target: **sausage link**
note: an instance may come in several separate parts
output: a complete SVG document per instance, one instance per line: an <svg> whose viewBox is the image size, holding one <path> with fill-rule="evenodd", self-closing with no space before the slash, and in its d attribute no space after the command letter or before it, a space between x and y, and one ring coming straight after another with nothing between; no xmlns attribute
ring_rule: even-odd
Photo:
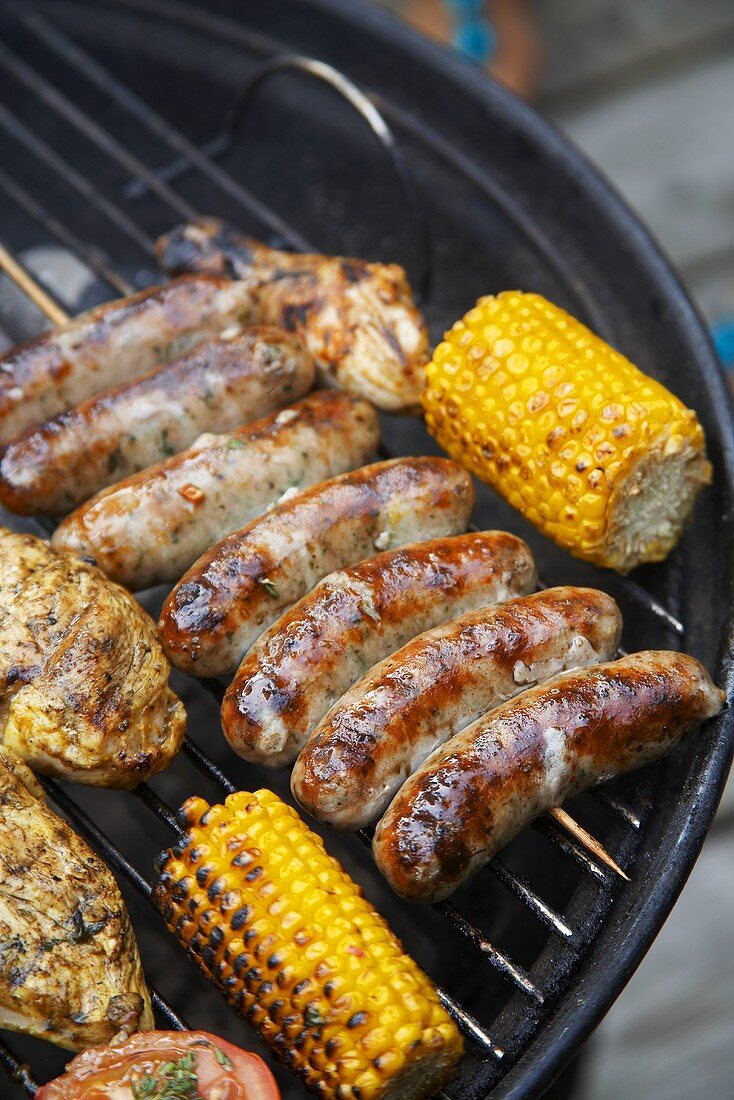
<svg viewBox="0 0 734 1100"><path fill-rule="evenodd" d="M68 516L53 533L52 544L81 556L91 556L108 576L134 590L178 579L197 558L218 540L263 513L289 491L361 465L374 453L380 435L376 415L369 403L332 391L318 391L292 406L224 435L204 435L188 450L104 490Z"/></svg>
<svg viewBox="0 0 734 1100"><path fill-rule="evenodd" d="M189 447L203 431L230 431L300 398L313 386L314 364L299 339L269 325L243 330L235 325L171 363L138 380L94 396L38 426L31 427L6 445L0 456L0 504L19 514L61 515L85 501L95 493Z"/></svg>
<svg viewBox="0 0 734 1100"><path fill-rule="evenodd" d="M372 847L379 867L397 893L414 901L434 901L444 898L483 865L537 815L598 782L645 765L668 753L689 731L719 712L725 699L698 660L676 652L646 651L613 662L559 675L479 719L434 752L405 783L377 827Z"/></svg>
<svg viewBox="0 0 734 1100"><path fill-rule="evenodd" d="M301 805L318 819L340 829L358 829L377 819L405 780L433 750L483 714L527 688L563 670L610 659L616 652L621 632L621 615L612 597L592 589L561 587L471 612L423 634L379 664L339 700L316 729L297 760L292 777L292 791Z"/></svg>
<svg viewBox="0 0 734 1100"><path fill-rule="evenodd" d="M522 540L506 532L490 531L419 543L379 554L348 569L329 575L276 621L247 654L225 696L222 708L222 728L232 748L247 760L275 767L292 762L326 712L368 669L421 632L475 608L533 590L537 580L531 552Z"/></svg>
<svg viewBox="0 0 734 1100"><path fill-rule="evenodd" d="M317 363L321 382L364 396L385 412L419 412L424 370L429 355L428 334L424 319L414 303L405 270L396 264L370 263L357 259L275 251L214 218L205 218L175 228L156 243L161 265L172 274L187 271L232 274L252 288L258 322L276 324L299 334Z"/></svg>
<svg viewBox="0 0 734 1100"><path fill-rule="evenodd" d="M250 286L222 278L202 275L180 279L99 306L42 335L0 355L0 444L35 423L44 421L95 393L138 377L188 350L197 342L235 324L247 324L252 318L254 305Z"/></svg>
<svg viewBox="0 0 734 1100"><path fill-rule="evenodd" d="M335 478L295 496L213 547L178 583L164 605L160 621L163 645L175 666L198 677L232 674L253 642L288 607L332 571L355 563L381 549L403 545L420 537L433 538L457 533L465 529L475 501L471 479L460 466L446 459L423 457L384 461Z"/></svg>

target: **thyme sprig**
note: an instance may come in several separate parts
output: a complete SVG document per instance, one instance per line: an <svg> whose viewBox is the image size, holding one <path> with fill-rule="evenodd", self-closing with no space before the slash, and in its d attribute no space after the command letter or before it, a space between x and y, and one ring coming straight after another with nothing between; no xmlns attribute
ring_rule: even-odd
<svg viewBox="0 0 734 1100"><path fill-rule="evenodd" d="M154 1074L146 1074L132 1084L132 1093L134 1100L204 1100L198 1089L198 1076L196 1066L196 1054L192 1049L176 1061L162 1063L157 1066Z"/></svg>

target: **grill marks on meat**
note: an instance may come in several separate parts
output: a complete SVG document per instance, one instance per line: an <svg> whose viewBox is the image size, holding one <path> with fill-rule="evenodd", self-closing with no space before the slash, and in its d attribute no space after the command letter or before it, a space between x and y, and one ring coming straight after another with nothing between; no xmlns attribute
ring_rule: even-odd
<svg viewBox="0 0 734 1100"><path fill-rule="evenodd" d="M0 749L0 1027L40 1037L68 1049L77 1050L114 1041L153 1026L151 1007L134 936L120 893L110 872L73 831L44 804L43 795L28 769L4 749Z"/></svg>
<svg viewBox="0 0 734 1100"><path fill-rule="evenodd" d="M447 896L484 864L537 815L596 783L642 766L668 753L685 735L721 710L725 695L713 685L705 669L692 657L669 651L647 651L588 669L561 674L477 720L434 752L404 784L377 827L373 844L376 861L396 892L413 901L435 901Z"/></svg>
<svg viewBox="0 0 734 1100"><path fill-rule="evenodd" d="M161 265L172 274L190 271L232 275L250 288L257 321L279 325L300 335L318 365L323 383L362 395L386 412L418 412L425 365L429 355L428 334L424 319L414 303L405 271L396 264L369 263L356 259L275 251L214 218L204 218L178 227L159 239L157 249Z"/></svg>
<svg viewBox="0 0 734 1100"><path fill-rule="evenodd" d="M157 639L153 623L127 592L108 581L96 568L49 547L43 540L0 529L0 741L39 772L88 784L129 788L166 767L181 745L185 726L185 709L168 686L169 666Z"/></svg>
<svg viewBox="0 0 734 1100"><path fill-rule="evenodd" d="M536 582L534 562L526 544L507 532L493 531L421 542L377 555L327 577L276 621L269 631L261 636L246 656L226 694L222 708L223 729L233 749L247 759L274 767L291 762L328 709L372 666L423 631L474 608L532 590Z"/></svg>
<svg viewBox="0 0 734 1100"><path fill-rule="evenodd" d="M328 573L373 555L379 549L458 533L466 529L475 499L471 479L458 465L446 459L421 457L381 462L332 479L294 496L214 546L188 571L166 600L159 624L164 647L175 666L196 676L216 676L234 672L247 649L284 609L304 595Z"/></svg>
<svg viewBox="0 0 734 1100"><path fill-rule="evenodd" d="M358 829L377 819L403 782L436 747L488 711L560 671L612 658L620 641L621 616L615 602L607 594L591 589L561 587L472 611L419 636L376 666L336 703L316 729L295 764L291 787L298 801L317 818L339 828Z"/></svg>

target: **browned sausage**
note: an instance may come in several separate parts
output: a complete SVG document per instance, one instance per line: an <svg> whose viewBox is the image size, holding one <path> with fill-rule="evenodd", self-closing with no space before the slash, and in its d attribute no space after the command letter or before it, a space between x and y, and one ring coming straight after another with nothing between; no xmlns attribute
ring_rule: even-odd
<svg viewBox="0 0 734 1100"><path fill-rule="evenodd" d="M457 464L442 458L418 457L381 462L332 479L294 496L222 541L201 557L173 590L162 609L160 627L163 644L173 664L192 675L217 676L234 672L246 651L285 608L296 601L328 573L372 555L375 549L386 549L415 541L419 537L433 538L458 533L466 528L475 498L470 477Z"/></svg>
<svg viewBox="0 0 734 1100"><path fill-rule="evenodd" d="M183 353L199 341L235 324L247 323L252 319L253 304L251 290L244 283L203 275L179 280L101 305L56 328L5 353L0 358L0 444L31 425L46 420L91 395L137 377Z"/></svg>
<svg viewBox="0 0 734 1100"><path fill-rule="evenodd" d="M320 820L338 828L359 829L378 818L405 779L422 763L429 753L495 706L565 669L585 666L613 657L619 644L622 619L614 600L603 592L583 588L559 587L469 613L421 635L375 667L338 701L318 726L298 758L292 776L292 790L299 803Z"/></svg>
<svg viewBox="0 0 734 1100"><path fill-rule="evenodd" d="M203 431L226 432L301 398L313 385L314 365L299 339L269 325L242 329L235 325L211 340L203 341L185 355L138 380L94 396L38 426L31 427L6 445L0 456L0 504L19 514L61 515L103 489L189 447Z"/></svg>
<svg viewBox="0 0 734 1100"><path fill-rule="evenodd" d="M372 846L378 866L398 894L414 901L435 901L446 897L515 836L533 818L593 784L644 765L668 753L691 730L720 711L725 698L696 659L673 651L644 651L611 663L562 674L482 717L435 751L403 786L378 825Z"/></svg>
<svg viewBox="0 0 734 1100"><path fill-rule="evenodd" d="M102 491L66 517L51 537L54 545L83 557L91 556L109 577L135 590L177 579L215 542L278 503L288 493L361 465L373 455L380 434L375 411L366 401L337 392L321 390L293 405L231 432L218 435L203 434L190 449Z"/></svg>
<svg viewBox="0 0 734 1100"><path fill-rule="evenodd" d="M423 542L379 554L345 570L330 574L275 622L270 630L260 637L244 659L225 696L222 708L223 731L233 749L246 759L275 767L292 761L328 708L372 666L419 633L471 609L532 590L537 580L533 559L524 541L506 532L488 531Z"/></svg>

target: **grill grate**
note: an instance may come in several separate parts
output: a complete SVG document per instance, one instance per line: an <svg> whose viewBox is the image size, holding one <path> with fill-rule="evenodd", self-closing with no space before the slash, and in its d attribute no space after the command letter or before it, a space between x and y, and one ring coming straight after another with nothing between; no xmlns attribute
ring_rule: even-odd
<svg viewBox="0 0 734 1100"><path fill-rule="evenodd" d="M142 126L176 158L162 171L153 170L58 86L26 61L5 42L0 42L0 72L34 99L34 110L48 112L61 126L68 127L92 149L104 167L112 165L126 185L124 208L97 187L91 174L84 174L8 107L0 105L0 129L47 176L50 194L57 181L82 199L139 253L141 264L150 264L154 239L133 215L133 199L155 199L168 222L197 217L195 206L172 187L178 177L197 173L212 189L208 213L218 205L217 194L241 207L243 216L297 248L309 248L307 240L241 185L220 165L178 131L35 8L6 5L0 10L110 105ZM546 901L525 875L512 870L504 859L493 859L487 874L560 944L551 981L542 980L498 947L451 902L432 906L509 987L513 996L497 1018L502 1018L501 1035L512 1034L512 1046L494 1037L495 1028L483 1026L445 989L439 995L470 1041L473 1052L462 1077L442 1095L466 1098L484 1095L527 1044L576 963L589 946L622 884L553 820L543 818L532 829L575 866L588 896L593 896L587 919L575 920ZM367 100L408 138L425 143L455 171L466 177L508 217L576 295L587 318L603 335L607 329L596 303L575 282L562 257L513 200L427 124L382 98ZM28 188L0 169L0 191L50 238L70 251L116 293L128 293L134 286L99 244L88 240L62 221ZM47 795L121 878L150 903L152 884L63 788L49 780L42 780ZM615 791L603 788L586 795L588 802L613 816L617 855L623 866L632 866L651 803L643 783L633 805ZM638 584L621 578L615 582L652 622L663 645L677 642L685 631L681 620ZM203 777L214 782L223 794L237 789L218 765L189 737L182 753ZM175 811L150 787L143 783L131 794L165 826L176 829ZM8 1046L0 1041L0 1062L29 1097L35 1093L36 1081ZM184 1028L187 1024L156 990L152 990L156 1014L167 1027ZM241 44L260 59L280 47L240 28ZM160 13L166 6L139 0L136 6ZM217 699L221 697L221 684L202 684ZM58 290L41 273L38 278L52 294ZM196 12L182 9L181 19L197 20ZM228 143L221 139L215 146L225 152Z"/></svg>

